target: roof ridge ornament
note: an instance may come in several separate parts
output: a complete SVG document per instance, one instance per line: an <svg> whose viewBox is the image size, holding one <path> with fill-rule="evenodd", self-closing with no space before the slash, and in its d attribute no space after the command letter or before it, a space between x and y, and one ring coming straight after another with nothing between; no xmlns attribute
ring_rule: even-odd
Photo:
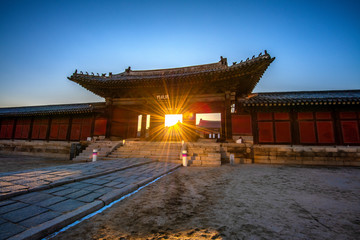
<svg viewBox="0 0 360 240"><path fill-rule="evenodd" d="M126 70L125 68L125 71L126 73L130 73L131 69L130 65Z"/></svg>
<svg viewBox="0 0 360 240"><path fill-rule="evenodd" d="M227 67L227 58L223 58L223 56L220 56L220 62L222 65L226 65Z"/></svg>

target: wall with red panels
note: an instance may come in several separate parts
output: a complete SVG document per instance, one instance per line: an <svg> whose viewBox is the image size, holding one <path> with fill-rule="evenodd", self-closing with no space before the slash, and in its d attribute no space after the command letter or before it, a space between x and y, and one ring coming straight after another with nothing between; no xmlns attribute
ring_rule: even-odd
<svg viewBox="0 0 360 240"><path fill-rule="evenodd" d="M360 143L360 135L359 131L360 119L360 113L352 112L339 112L341 131L342 139L344 144L356 144Z"/></svg>
<svg viewBox="0 0 360 240"><path fill-rule="evenodd" d="M311 143L315 143L317 142L316 138L315 127L314 121L299 121L299 127L300 143L304 143L307 144Z"/></svg>
<svg viewBox="0 0 360 240"><path fill-rule="evenodd" d="M12 137L13 130L14 126L14 120L2 120L1 122L0 135L0 139L11 139Z"/></svg>
<svg viewBox="0 0 360 240"><path fill-rule="evenodd" d="M289 143L292 141L291 132L291 126L290 121L283 122L275 121L275 125L276 141L278 143Z"/></svg>
<svg viewBox="0 0 360 240"><path fill-rule="evenodd" d="M251 115L232 115L232 131L233 135L238 135L236 134L245 135L252 135L252 122Z"/></svg>
<svg viewBox="0 0 360 240"><path fill-rule="evenodd" d="M315 114L316 122L316 126L318 139L318 143L323 144L331 143L335 143L334 123L330 112L316 112Z"/></svg>
<svg viewBox="0 0 360 240"><path fill-rule="evenodd" d="M334 120L332 117L331 112L297 112L297 118L299 130L299 138L300 136L299 142L302 144L334 144L335 142Z"/></svg>
<svg viewBox="0 0 360 240"><path fill-rule="evenodd" d="M42 140L46 139L47 130L48 130L49 119L47 118L42 118L38 119L34 119L33 125L32 134L31 138L35 140Z"/></svg>
<svg viewBox="0 0 360 240"><path fill-rule="evenodd" d="M129 138L136 137L137 131L137 129L138 113L135 112L128 109L115 107L113 110L113 116L111 126L111 131L110 135L112 136L125 138ZM136 109L135 107L132 108Z"/></svg>
<svg viewBox="0 0 360 240"><path fill-rule="evenodd" d="M106 135L106 131L107 119L105 118L96 118L95 121L94 131L93 135L98 136L104 136Z"/></svg>
<svg viewBox="0 0 360 240"><path fill-rule="evenodd" d="M91 132L92 118L88 117L89 118L73 118L72 121L70 137L70 140L74 140L72 141L79 140L86 140L88 136L89 137L91 136Z"/></svg>
<svg viewBox="0 0 360 240"><path fill-rule="evenodd" d="M28 139L29 135L31 120L32 119L18 119L16 123L15 129L15 133L14 138L17 139Z"/></svg>
<svg viewBox="0 0 360 240"><path fill-rule="evenodd" d="M258 129L259 143L274 143L274 137L273 122L271 121L272 122L268 121L270 122L258 122Z"/></svg>
<svg viewBox="0 0 360 240"><path fill-rule="evenodd" d="M285 112L270 113L266 112L258 112L257 115L258 137L259 143L291 143L292 141L291 128L290 117L289 113Z"/></svg>
<svg viewBox="0 0 360 240"><path fill-rule="evenodd" d="M56 118L52 119L50 130L50 134L49 139L52 140L66 140L68 128L69 126L69 118Z"/></svg>

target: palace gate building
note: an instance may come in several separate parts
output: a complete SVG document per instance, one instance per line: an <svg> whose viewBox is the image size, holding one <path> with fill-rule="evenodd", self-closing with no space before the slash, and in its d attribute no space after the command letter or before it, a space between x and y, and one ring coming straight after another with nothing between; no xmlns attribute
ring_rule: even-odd
<svg viewBox="0 0 360 240"><path fill-rule="evenodd" d="M250 139L255 144L316 145L360 145L360 90L253 93L253 89L274 59L266 52L241 62L228 65L226 58L221 57L220 61L210 64L178 68L157 70L135 71L130 68L119 74L91 74L75 71L68 79L78 84L97 95L104 98L106 102L8 108L0 108L0 139L75 141L85 140L89 137L100 136L113 140L132 139L140 139L148 141L196 141L200 138L208 138L215 139L219 142L230 142L239 138Z"/></svg>

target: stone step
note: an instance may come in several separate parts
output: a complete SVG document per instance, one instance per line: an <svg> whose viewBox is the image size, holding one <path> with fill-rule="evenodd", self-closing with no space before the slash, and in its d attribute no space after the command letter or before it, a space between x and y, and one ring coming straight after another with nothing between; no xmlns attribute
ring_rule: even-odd
<svg viewBox="0 0 360 240"><path fill-rule="evenodd" d="M107 157L104 158L110 158L114 159L119 158L143 158L160 159L171 159L180 160L180 157L178 156L170 156L162 155L158 156L154 155L149 156L139 155L133 155L134 154L130 155L114 156L111 155Z"/></svg>
<svg viewBox="0 0 360 240"><path fill-rule="evenodd" d="M182 163L182 160L171 158L157 158L141 157L137 157L140 158L144 158L151 159L155 161L166 162L178 163ZM123 158L119 157L118 158L108 157L104 157L100 159L102 160L116 160L128 158L138 158L135 156L130 156L128 157L121 157Z"/></svg>
<svg viewBox="0 0 360 240"><path fill-rule="evenodd" d="M181 148L182 147L178 148L179 147L175 148L170 148L154 147L145 147L147 146L139 147L133 147L123 146L125 147L121 147L116 150L120 151L129 149L132 150L137 150L141 149L152 150L180 150Z"/></svg>
<svg viewBox="0 0 360 240"><path fill-rule="evenodd" d="M180 151L178 152L168 152L170 153L165 152L153 151L154 152L142 151L121 151L123 152L117 151L119 152L114 152L110 154L114 156L117 155L126 155L131 154L148 155L165 155L174 156L178 156L180 155Z"/></svg>

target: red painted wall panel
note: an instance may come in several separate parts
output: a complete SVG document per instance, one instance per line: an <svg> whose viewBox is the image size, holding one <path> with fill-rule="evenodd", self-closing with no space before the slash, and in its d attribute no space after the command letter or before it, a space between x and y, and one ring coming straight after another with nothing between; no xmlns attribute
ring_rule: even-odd
<svg viewBox="0 0 360 240"><path fill-rule="evenodd" d="M335 143L334 132L333 122L331 121L319 121L315 124L317 124L317 128L318 140L319 143Z"/></svg>
<svg viewBox="0 0 360 240"><path fill-rule="evenodd" d="M272 120L272 113L261 112L257 113L257 115L258 121L267 120Z"/></svg>
<svg viewBox="0 0 360 240"><path fill-rule="evenodd" d="M332 117L330 112L316 112L315 115L316 115L316 119L331 119Z"/></svg>
<svg viewBox="0 0 360 240"><path fill-rule="evenodd" d="M74 123L73 121L71 129L70 140L79 140L80 138L81 124L77 123Z"/></svg>
<svg viewBox="0 0 360 240"><path fill-rule="evenodd" d="M86 140L87 138L91 136L91 124L89 125L83 125L81 131L80 140Z"/></svg>
<svg viewBox="0 0 360 240"><path fill-rule="evenodd" d="M343 119L356 119L357 117L357 116L356 112L340 112L340 118Z"/></svg>
<svg viewBox="0 0 360 240"><path fill-rule="evenodd" d="M27 139L29 135L30 125L31 120L29 119L18 119L17 123L16 124L15 135L15 139Z"/></svg>
<svg viewBox="0 0 360 240"><path fill-rule="evenodd" d="M69 123L69 118L56 118L52 120L50 132L50 137L48 137L52 140L66 140Z"/></svg>
<svg viewBox="0 0 360 240"><path fill-rule="evenodd" d="M300 143L316 143L315 129L314 122L312 121L300 121L299 124L300 139Z"/></svg>
<svg viewBox="0 0 360 240"><path fill-rule="evenodd" d="M59 128L59 124L55 123L52 123L51 125L50 134L49 138L52 140L56 140L58 137Z"/></svg>
<svg viewBox="0 0 360 240"><path fill-rule="evenodd" d="M48 129L48 125L40 125L39 135L39 139L46 139L47 129Z"/></svg>
<svg viewBox="0 0 360 240"><path fill-rule="evenodd" d="M35 123L34 121L32 132L31 138L34 139L39 139L40 126L39 124L35 124Z"/></svg>
<svg viewBox="0 0 360 240"><path fill-rule="evenodd" d="M299 112L298 115L298 119L301 120L309 119L313 119L313 113L311 112Z"/></svg>
<svg viewBox="0 0 360 240"><path fill-rule="evenodd" d="M274 113L274 116L275 120L289 120L289 113L285 112L280 112L278 113Z"/></svg>
<svg viewBox="0 0 360 240"><path fill-rule="evenodd" d="M232 115L232 130L233 134L239 134L248 135L252 135L252 128L251 115Z"/></svg>
<svg viewBox="0 0 360 240"><path fill-rule="evenodd" d="M107 119L103 118L97 118L95 121L94 131L94 135L97 136L102 136L106 134L106 131Z"/></svg>
<svg viewBox="0 0 360 240"><path fill-rule="evenodd" d="M88 118L76 118L72 119L72 124L70 136L70 140L86 140L88 136L89 138L91 135L91 130L92 118Z"/></svg>
<svg viewBox="0 0 360 240"><path fill-rule="evenodd" d="M292 139L291 138L291 127L290 122L275 122L276 140L277 143L291 143Z"/></svg>
<svg viewBox="0 0 360 240"><path fill-rule="evenodd" d="M42 139L40 140L46 139L46 134L48 127L49 119L45 118L41 118L39 119L34 119L33 125L32 134L31 138L34 139Z"/></svg>
<svg viewBox="0 0 360 240"><path fill-rule="evenodd" d="M341 121L341 127L343 139L344 143L359 143L360 141L359 135L358 122L354 120L355 121Z"/></svg>
<svg viewBox="0 0 360 240"><path fill-rule="evenodd" d="M7 125L7 127L5 137L7 139L11 139L12 137L12 135L14 127L14 120L10 120Z"/></svg>
<svg viewBox="0 0 360 240"><path fill-rule="evenodd" d="M3 139L7 137L5 137L6 135L7 125L3 124L2 123L0 130L0 138Z"/></svg>
<svg viewBox="0 0 360 240"><path fill-rule="evenodd" d="M1 124L0 133L0 138L5 139L10 139L12 136L14 121L15 120L2 120Z"/></svg>
<svg viewBox="0 0 360 240"><path fill-rule="evenodd" d="M259 136L259 142L262 143L270 143L274 142L273 125L273 123L271 122L258 122Z"/></svg>
<svg viewBox="0 0 360 240"><path fill-rule="evenodd" d="M59 127L58 141L59 140L66 140L67 132L68 128L68 124L61 124Z"/></svg>
<svg viewBox="0 0 360 240"><path fill-rule="evenodd" d="M28 124L23 125L21 136L22 139L27 139L29 137L30 123Z"/></svg>
<svg viewBox="0 0 360 240"><path fill-rule="evenodd" d="M16 124L15 133L14 138L17 139L21 139L22 131L22 125L20 124Z"/></svg>
<svg viewBox="0 0 360 240"><path fill-rule="evenodd" d="M91 136L91 130L92 122L92 118L88 117L89 118L83 118L82 123L80 138L80 140L85 140L89 137Z"/></svg>

